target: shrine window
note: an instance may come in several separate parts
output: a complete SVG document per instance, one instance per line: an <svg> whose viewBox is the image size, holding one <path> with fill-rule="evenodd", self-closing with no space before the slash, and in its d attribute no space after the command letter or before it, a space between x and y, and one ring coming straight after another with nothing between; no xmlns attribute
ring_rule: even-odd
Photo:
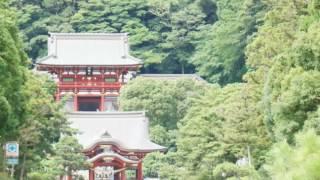
<svg viewBox="0 0 320 180"><path fill-rule="evenodd" d="M74 78L66 77L64 79L63 77L63 82L74 82Z"/></svg>
<svg viewBox="0 0 320 180"><path fill-rule="evenodd" d="M113 83L117 81L115 77L106 77L105 80L106 83Z"/></svg>

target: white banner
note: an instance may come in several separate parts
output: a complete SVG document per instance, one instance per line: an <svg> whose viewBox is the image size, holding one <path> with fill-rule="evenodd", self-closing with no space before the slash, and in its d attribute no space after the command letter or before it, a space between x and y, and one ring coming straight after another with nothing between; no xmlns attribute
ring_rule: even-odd
<svg viewBox="0 0 320 180"><path fill-rule="evenodd" d="M94 171L95 171L95 180L114 180L114 168L110 166L106 167L96 167Z"/></svg>

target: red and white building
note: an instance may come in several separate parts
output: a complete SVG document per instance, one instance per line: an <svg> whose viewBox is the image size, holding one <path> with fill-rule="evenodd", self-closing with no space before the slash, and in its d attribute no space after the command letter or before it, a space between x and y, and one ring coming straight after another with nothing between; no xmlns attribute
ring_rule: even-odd
<svg viewBox="0 0 320 180"><path fill-rule="evenodd" d="M50 33L48 40L48 56L38 60L37 65L37 69L52 74L57 84L57 88L55 96L58 101L64 98L66 101L66 108L69 112L67 116L73 127L79 129L80 133L78 136L79 141L85 148L83 152L87 157L92 166L87 172L87 179L92 180L126 180L126 171L130 170L135 172L135 179L139 180L143 180L142 167L142 160L147 153L158 151L165 151L165 147L153 143L149 140L148 127L148 119L143 112L118 112L118 103L117 99L119 95L120 89L128 80L135 76L137 70L142 66L142 61L129 55L129 47L127 34L123 33Z"/></svg>

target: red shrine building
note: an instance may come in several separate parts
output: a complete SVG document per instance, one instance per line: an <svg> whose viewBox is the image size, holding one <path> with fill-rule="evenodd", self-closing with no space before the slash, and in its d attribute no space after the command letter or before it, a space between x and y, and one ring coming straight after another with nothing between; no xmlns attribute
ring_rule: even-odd
<svg viewBox="0 0 320 180"><path fill-rule="evenodd" d="M127 180L127 171L133 171L135 175L133 179L143 180L142 165L142 161L146 154L155 151L165 151L165 148L150 141L148 131L148 119L143 112L119 112L117 99L119 95L120 89L128 81L135 76L137 70L142 66L142 61L129 55L128 35L124 33L50 33L48 40L48 56L42 58L37 61L37 70L49 72L57 83L57 88L55 96L58 101L62 99L66 100L65 108L68 112L67 116L70 122L72 127L77 128L80 132L77 137L79 141L84 147L83 153L87 156L87 161L91 164L91 168L82 173L85 179L92 180Z"/></svg>
<svg viewBox="0 0 320 180"><path fill-rule="evenodd" d="M82 33L50 33L48 40L48 56L38 60L37 65L37 70L46 71L54 75L57 82L56 98L58 100L65 96L70 97L67 104L69 109L75 111L112 111L117 110L117 97L120 89L139 68L142 65L140 60L129 55L129 47L127 34L121 33L110 34Z"/></svg>

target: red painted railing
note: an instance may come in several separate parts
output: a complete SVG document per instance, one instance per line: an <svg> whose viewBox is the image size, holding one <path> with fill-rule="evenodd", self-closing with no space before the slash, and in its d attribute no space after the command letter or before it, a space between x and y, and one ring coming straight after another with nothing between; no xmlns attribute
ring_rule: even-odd
<svg viewBox="0 0 320 180"><path fill-rule="evenodd" d="M97 82L59 82L57 85L59 89L94 89L105 89L103 90L112 89L120 89L122 85L122 83L118 82L113 83Z"/></svg>

